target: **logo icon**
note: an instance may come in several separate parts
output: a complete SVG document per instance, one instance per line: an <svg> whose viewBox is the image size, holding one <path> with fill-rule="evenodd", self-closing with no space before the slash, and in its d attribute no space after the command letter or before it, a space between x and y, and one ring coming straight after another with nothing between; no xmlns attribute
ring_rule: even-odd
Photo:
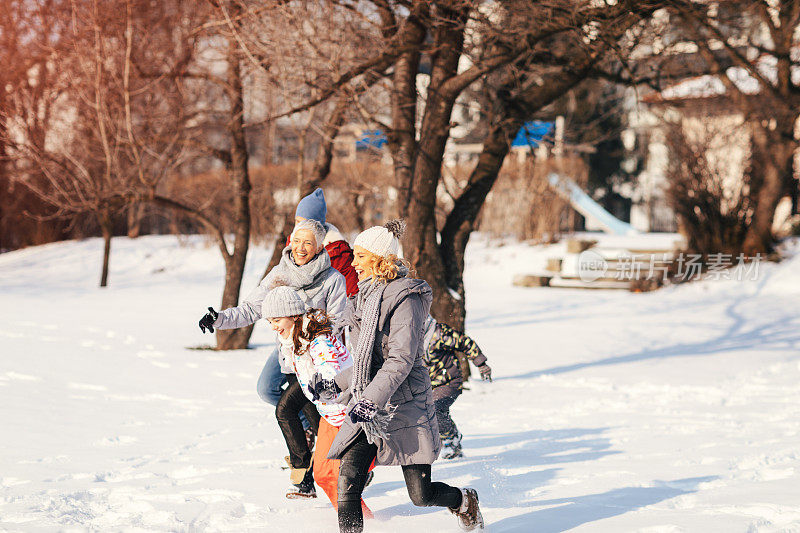
<svg viewBox="0 0 800 533"><path fill-rule="evenodd" d="M592 282L604 276L608 270L608 263L604 257L597 252L590 249L583 252L578 256L578 275L582 282Z"/></svg>

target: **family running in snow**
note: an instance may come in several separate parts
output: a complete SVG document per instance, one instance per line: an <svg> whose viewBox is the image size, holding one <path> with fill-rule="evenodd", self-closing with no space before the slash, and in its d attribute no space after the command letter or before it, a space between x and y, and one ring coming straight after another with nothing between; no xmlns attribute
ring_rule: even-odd
<svg viewBox="0 0 800 533"><path fill-rule="evenodd" d="M462 457L462 437L450 415L450 408L463 389L463 379L455 352L462 352L478 369L482 378L491 382L491 370L477 344L465 334L435 320L429 314L433 291L427 283L410 275L408 262L397 256L404 225L400 220L369 228L357 236L352 250L336 227L326 223L327 208L322 188L301 199L296 211L295 226L279 262L239 306L217 312L210 307L199 323L202 332L249 326L264 317L277 333L278 344L258 378L257 391L262 400L276 406L276 417L287 446L292 487L287 498L316 498L315 481L337 509L340 532L362 532L364 519L373 517L361 494L371 480L374 466L401 466L411 501L417 506L448 507L464 531L484 527L476 491L431 481L431 466L441 452L444 459Z"/></svg>

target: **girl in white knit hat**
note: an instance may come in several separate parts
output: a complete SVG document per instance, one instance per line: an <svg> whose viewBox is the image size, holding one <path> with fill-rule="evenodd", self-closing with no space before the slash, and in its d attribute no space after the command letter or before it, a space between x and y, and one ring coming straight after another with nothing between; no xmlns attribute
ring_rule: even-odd
<svg viewBox="0 0 800 533"><path fill-rule="evenodd" d="M359 234L354 243L354 267L359 277L359 291L356 297L349 299L341 320L350 333L349 350L353 358L353 366L338 374L334 380L318 380L315 392L328 396L340 393L337 400L346 406L347 416L330 448L329 459L341 459L338 489L338 513L340 532L359 532L363 531L363 517L359 503L370 465L401 465L410 498L415 505L446 507L457 516L462 529L469 530L484 526L474 489L459 489L440 482L431 482L431 465L438 456L441 446L428 370L423 360L423 326L432 301L432 291L427 282L409 277L408 263L398 258L400 237L406 226L400 221L392 221L383 226L372 227Z"/></svg>
<svg viewBox="0 0 800 533"><path fill-rule="evenodd" d="M282 358L292 373L289 378L289 386L277 404L276 415L290 453L291 479L294 486L287 494L288 498L315 498L314 481L324 490L335 509L338 503L337 488L340 461L327 459L329 447L346 416L344 406L321 398L312 394L311 380L316 375L320 379L332 379L335 375L352 366L352 358L340 341L333 333L333 325L330 317L319 309L308 309L296 291L286 286L277 286L268 293L262 305L262 316L268 320L278 336ZM313 457L307 445L302 426L297 416L283 416L285 411L290 415L297 412L309 401L313 403L321 417ZM369 517L373 514L361 500L362 511Z"/></svg>

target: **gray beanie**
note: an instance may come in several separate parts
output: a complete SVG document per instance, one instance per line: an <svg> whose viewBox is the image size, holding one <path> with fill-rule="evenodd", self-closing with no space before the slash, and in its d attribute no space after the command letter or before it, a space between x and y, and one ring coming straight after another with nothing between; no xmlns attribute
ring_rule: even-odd
<svg viewBox="0 0 800 533"><path fill-rule="evenodd" d="M304 314L306 309L305 304L295 290L285 285L280 285L268 292L262 303L262 318L272 318L296 316Z"/></svg>
<svg viewBox="0 0 800 533"><path fill-rule="evenodd" d="M402 236L405 230L406 224L401 220L392 220L381 226L375 226L361 232L356 238L354 242L354 247L359 246L376 255L383 257L390 255L398 255L400 245L399 240Z"/></svg>

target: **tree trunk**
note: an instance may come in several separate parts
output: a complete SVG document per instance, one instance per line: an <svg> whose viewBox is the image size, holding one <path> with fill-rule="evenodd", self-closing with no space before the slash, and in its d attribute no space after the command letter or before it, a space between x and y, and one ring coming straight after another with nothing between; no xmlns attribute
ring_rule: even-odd
<svg viewBox="0 0 800 533"><path fill-rule="evenodd" d="M427 102L420 130L420 138L414 163L412 183L405 202L408 207L404 212L408 227L404 240L405 255L420 278L424 279L432 286L434 297L430 313L438 320L459 327L463 327L463 300L456 290L448 285L436 239L437 231L435 216L436 192L440 177L445 146L450 134L450 117L457 95L442 93L442 85L457 73L458 62L463 49L465 13L459 12L443 18L435 32L435 53L432 58L432 68L427 95Z"/></svg>
<svg viewBox="0 0 800 533"><path fill-rule="evenodd" d="M128 205L127 216L127 236L132 239L138 238L141 234L141 225L144 214L145 203L140 202L133 202Z"/></svg>
<svg viewBox="0 0 800 533"><path fill-rule="evenodd" d="M313 192L330 174L335 139L346 117L347 101L343 96L339 101L323 128L323 140L319 148L314 167L308 179L306 179L304 173L298 173L298 188L301 198ZM294 213L290 211L286 215L278 227L271 257L260 279L262 280L279 262L286 242L294 226ZM252 325L236 330L239 334L238 340L246 345L248 344L255 325Z"/></svg>
<svg viewBox="0 0 800 533"><path fill-rule="evenodd" d="M111 241L113 234L113 224L109 213L107 209L103 209L98 216L98 220L104 241L104 246L102 267L100 285L101 289L107 287L109 270L110 254Z"/></svg>
<svg viewBox="0 0 800 533"><path fill-rule="evenodd" d="M398 188L401 201L400 214L405 217L414 174L414 162L417 151L416 131L417 89L416 82L421 53L418 48L424 41L425 31L414 18L409 17L409 24L413 24L413 31L409 33L409 42L415 45L414 49L401 55L395 63L391 93L392 129L388 134L388 146L392 154L395 182Z"/></svg>
<svg viewBox="0 0 800 533"><path fill-rule="evenodd" d="M751 127L754 155L758 158L761 174L758 178L759 184L756 193L756 203L751 223L748 228L743 245L743 253L750 256L754 256L759 253L766 254L773 250L774 238L772 231L772 226L777 206L785 189L785 182L792 174L794 149L796 143L787 141L775 132L766 130L761 123L754 123Z"/></svg>
<svg viewBox="0 0 800 533"><path fill-rule="evenodd" d="M223 309L238 306L239 298L246 257L249 247L250 227L251 223L249 200L251 188L248 166L248 153L243 120L243 90L240 64L237 52L237 45L234 39L230 37L228 45L228 72L227 77L230 99L230 111L228 129L231 143L230 152L231 158L229 170L236 191L234 204L236 216L234 230L234 250L225 257L226 274L221 307ZM217 330L217 350L247 349L251 328L242 328L234 330Z"/></svg>

